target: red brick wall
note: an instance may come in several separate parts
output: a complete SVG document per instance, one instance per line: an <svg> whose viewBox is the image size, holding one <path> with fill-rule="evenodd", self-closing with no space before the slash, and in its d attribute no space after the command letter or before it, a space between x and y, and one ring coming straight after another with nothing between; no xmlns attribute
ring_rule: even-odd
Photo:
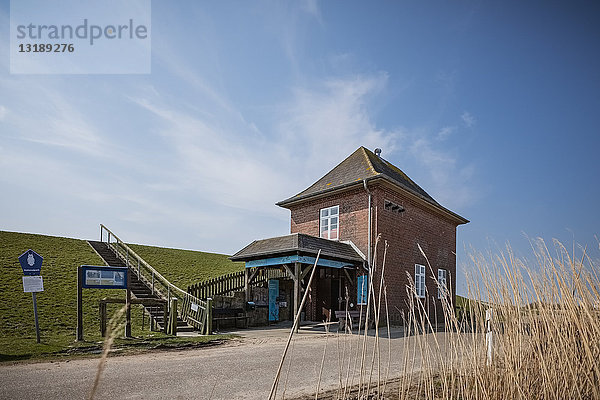
<svg viewBox="0 0 600 400"><path fill-rule="evenodd" d="M437 313L438 322L443 322L441 303L437 298L437 273L438 268L447 270L447 283L453 297L455 293L455 286L452 281L456 274L456 223L427 208L417 201L408 196L385 187L380 186L373 189L374 225L374 237L381 233L377 254L377 266L374 283L378 285L385 244L385 240L389 244L386 256L385 278L390 316L394 322L400 322L401 316L398 309L407 311L409 302L406 288L410 280L414 285L414 274L415 264L426 265L426 301L430 319L434 322ZM404 207L405 211L399 214L383 208L386 199ZM427 257L427 260L419 250L419 244Z"/></svg>
<svg viewBox="0 0 600 400"><path fill-rule="evenodd" d="M339 205L339 232L340 240L351 240L367 257L368 237L368 198L363 188L361 188L346 192L335 194L325 198L309 201L302 204L290 207L291 211L291 233L303 233L315 236L319 236L319 212L323 208Z"/></svg>
<svg viewBox="0 0 600 400"><path fill-rule="evenodd" d="M369 188L372 193L372 246L374 247L377 235L381 233L381 239L377 250L374 282L377 294L384 250L386 239L389 246L387 251L385 277L388 301L388 309L393 323L397 324L401 322L401 314L398 310L407 311L408 298L406 288L410 279L414 284L414 271L416 263L426 265L426 301L432 323L436 316L442 322L443 316L440 303L437 298L437 285L433 277L437 278L437 268L447 269L448 282L452 295L456 295L453 280L456 273L456 223L427 208L410 196L381 185L374 185ZM320 199L313 200L291 207L291 233L303 233L315 236L319 236L319 212L322 208L339 205L340 209L339 224L340 240L351 240L367 257L368 251L368 196L364 189L360 187L351 191L336 194ZM384 209L385 199L394 202L404 207L405 211L400 214ZM307 308L307 318L312 318L316 311L310 304ZM429 265L418 248L419 244L429 260ZM313 283L313 291L317 290L317 285Z"/></svg>

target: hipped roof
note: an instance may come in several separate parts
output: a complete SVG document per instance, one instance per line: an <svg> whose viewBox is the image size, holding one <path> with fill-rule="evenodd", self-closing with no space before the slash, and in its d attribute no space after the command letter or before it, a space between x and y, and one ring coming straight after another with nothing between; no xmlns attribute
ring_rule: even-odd
<svg viewBox="0 0 600 400"><path fill-rule="evenodd" d="M358 149L311 186L295 195L276 204L287 209L289 205L331 192L362 184L362 181L368 181L376 179L382 179L412 194L441 211L448 214L460 223L468 223L468 220L442 206L431 196L396 166L362 146Z"/></svg>
<svg viewBox="0 0 600 400"><path fill-rule="evenodd" d="M321 257L337 260L351 261L357 263L362 263L364 260L349 243L330 240L299 233L293 234L254 241L229 258L233 261L245 261L267 257L280 256L299 253L316 255L321 249Z"/></svg>

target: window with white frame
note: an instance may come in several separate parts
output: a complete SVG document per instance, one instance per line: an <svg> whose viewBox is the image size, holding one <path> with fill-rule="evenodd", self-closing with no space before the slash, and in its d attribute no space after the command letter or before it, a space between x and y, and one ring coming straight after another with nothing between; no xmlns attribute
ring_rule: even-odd
<svg viewBox="0 0 600 400"><path fill-rule="evenodd" d="M335 240L339 239L339 206L335 206L321 209L320 212L320 237L328 239Z"/></svg>
<svg viewBox="0 0 600 400"><path fill-rule="evenodd" d="M441 299L447 296L447 270L443 269L438 269L438 299Z"/></svg>
<svg viewBox="0 0 600 400"><path fill-rule="evenodd" d="M421 298L425 298L425 265L415 264L415 289L417 297Z"/></svg>

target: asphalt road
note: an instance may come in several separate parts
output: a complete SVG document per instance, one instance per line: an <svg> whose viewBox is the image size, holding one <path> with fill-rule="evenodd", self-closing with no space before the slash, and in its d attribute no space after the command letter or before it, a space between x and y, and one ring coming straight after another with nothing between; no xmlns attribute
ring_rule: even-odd
<svg viewBox="0 0 600 400"><path fill-rule="evenodd" d="M267 399L289 332L286 328L260 331L250 330L240 331L245 337L225 345L193 350L160 352L129 356L109 357L95 399ZM281 398L285 387L285 399L315 392L324 350L325 359L320 389L332 389L339 387L341 365L342 381L345 382L348 365L353 366L356 359L360 365L360 353L356 348L362 348L362 340L355 335L338 335L302 329L295 339L288 355L292 362L288 376L287 372L288 362L284 367L277 398ZM0 399L81 399L88 398L98 366L99 359L7 365L0 366ZM381 352L382 377L386 377L388 342L392 345L391 377L399 376L402 369L404 343L415 338L403 338L396 332L396 338L380 340ZM370 336L368 340L367 363L369 369L374 338ZM378 362L376 360L374 379L376 379ZM354 383L358 382L358 365Z"/></svg>

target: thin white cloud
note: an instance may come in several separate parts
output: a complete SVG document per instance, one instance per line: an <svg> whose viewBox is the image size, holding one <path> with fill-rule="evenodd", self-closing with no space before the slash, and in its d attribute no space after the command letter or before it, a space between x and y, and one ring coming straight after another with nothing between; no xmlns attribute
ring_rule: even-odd
<svg viewBox="0 0 600 400"><path fill-rule="evenodd" d="M437 138L441 140L445 140L455 132L456 132L457 128L454 126L444 126L437 134Z"/></svg>
<svg viewBox="0 0 600 400"><path fill-rule="evenodd" d="M276 142L264 140L253 125L247 125L243 131L229 131L213 123L212 119L184 112L159 103L155 103L139 98L136 102L154 115L159 120L158 131L165 137L170 149L164 149L173 152L172 172L179 177L180 187L185 187L187 192L205 200L215 200L233 207L250 211L269 212L273 202L277 201L285 188L285 169L277 168L276 164L285 165L285 154L280 153Z"/></svg>
<svg viewBox="0 0 600 400"><path fill-rule="evenodd" d="M465 111L461 116L462 121L463 121L466 126L466 127L470 128L475 125L476 121L475 117L470 113L467 111Z"/></svg>
<svg viewBox="0 0 600 400"><path fill-rule="evenodd" d="M0 121L3 121L7 114L7 108L2 105L0 105Z"/></svg>
<svg viewBox="0 0 600 400"><path fill-rule="evenodd" d="M388 152L393 152L396 141L400 135L400 131L390 131L378 128L374 122L368 110L370 97L378 94L387 84L387 73L374 76L360 76L347 79L330 79L315 89L300 88L295 90L294 99L283 114L284 118L279 128L283 144L294 150L290 157L303 165L299 177L305 185L310 184L310 180L323 174L361 145L371 148L379 147Z"/></svg>
<svg viewBox="0 0 600 400"><path fill-rule="evenodd" d="M407 132L408 141L412 144L404 149L401 157L411 160L411 167L419 172L419 179L413 177L424 189L443 205L452 209L460 209L476 201L480 197L472 183L475 173L475 169L472 163L467 162L459 156L458 148L442 144L437 139L440 133L430 135L425 131Z"/></svg>
<svg viewBox="0 0 600 400"><path fill-rule="evenodd" d="M216 123L212 117L164 104L159 98L131 99L137 104L153 114L157 121L157 129L168 144L165 151L173 151L172 164L164 173L170 172L176 177L179 187L185 187L187 192L204 202L217 199L220 203L240 210L285 218L273 204L302 190L361 145L372 148L383 147L390 153L400 132L377 129L367 110L369 98L383 88L388 80L384 73L373 77L355 77L347 79L330 79L314 89L297 88L289 105L277 108L279 114L272 132L268 135L253 123L240 122L233 131L225 124ZM220 118L226 120L228 115L226 111ZM323 148L329 149L325 157Z"/></svg>
<svg viewBox="0 0 600 400"><path fill-rule="evenodd" d="M475 169L460 159L456 148L440 143L439 139L453 134L458 128L451 126L442 127L437 133L402 128L388 129L378 128L369 112L370 101L387 85L387 74L361 76L344 79L329 79L313 88L296 88L291 103L275 110L279 120L269 136L253 123L238 124L233 132L226 125L216 124L211 116L184 111L175 106L165 105L159 99L133 99L137 104L152 113L157 120L157 128L173 153L171 166L162 168L164 173L176 178L168 183L185 188L188 195L204 204L215 199L225 206L276 218L287 218L272 204L304 189L359 147L384 148L384 157L402 168L419 172L418 182L444 205L461 208L477 199L475 191L468 188ZM158 185L155 190L170 191L175 187Z"/></svg>
<svg viewBox="0 0 600 400"><path fill-rule="evenodd" d="M323 24L323 21L321 13L318 2L317 0L306 0L303 4L303 8L306 12L312 16L321 24Z"/></svg>
<svg viewBox="0 0 600 400"><path fill-rule="evenodd" d="M11 77L11 79L0 80L0 88L3 92L11 93L10 101L12 102L10 118L4 118L8 125L4 132L5 136L11 134L15 137L25 141L50 146L56 146L89 155L100 156L107 154L106 149L107 144L98 131L95 123L86 111L75 102L65 96L62 92L51 80L42 78L34 81L27 77ZM35 96L30 95L35 92Z"/></svg>

